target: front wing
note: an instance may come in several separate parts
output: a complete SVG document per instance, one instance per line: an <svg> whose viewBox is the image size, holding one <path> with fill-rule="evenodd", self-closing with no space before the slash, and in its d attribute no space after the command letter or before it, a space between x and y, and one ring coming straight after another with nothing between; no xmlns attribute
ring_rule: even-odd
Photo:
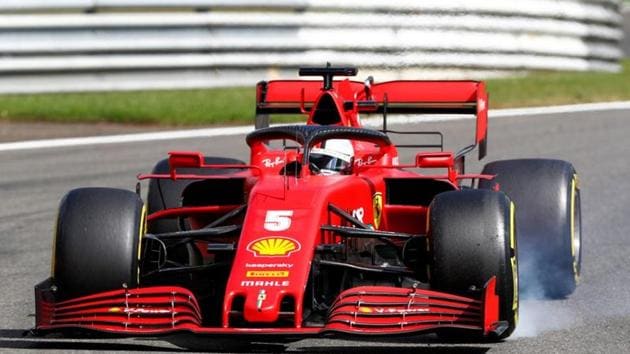
<svg viewBox="0 0 630 354"><path fill-rule="evenodd" d="M131 336L169 334L188 331L195 334L214 335L260 335L313 336L329 334L370 335L412 334L435 331L441 328L461 328L481 333L485 336L498 335L506 328L505 323L499 321L499 299L495 293L496 281L495 276L488 281L481 296L477 299L428 290L377 286L364 286L349 289L341 293L329 312L324 326L310 327L301 326L274 328L204 327L200 307L193 293L183 287L165 286L114 290L59 302L55 301L54 287L49 279L35 287L36 305L36 330L44 332L67 329L85 329Z"/></svg>

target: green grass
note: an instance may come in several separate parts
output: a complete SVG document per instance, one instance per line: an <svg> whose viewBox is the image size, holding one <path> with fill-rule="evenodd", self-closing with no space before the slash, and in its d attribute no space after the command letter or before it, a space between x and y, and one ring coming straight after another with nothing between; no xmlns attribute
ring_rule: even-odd
<svg viewBox="0 0 630 354"><path fill-rule="evenodd" d="M158 124L174 126L209 125L224 125L250 123L253 121L255 99L253 87L198 90L91 93L16 95L0 95L0 120L22 121L77 122L106 122L140 124ZM623 72L619 74L590 72L586 73L564 72L538 72L522 77L488 80L487 85L490 96L490 108L523 107L621 100L630 100L630 58L623 62Z"/></svg>
<svg viewBox="0 0 630 354"><path fill-rule="evenodd" d="M15 121L88 122L106 122L123 123L181 125L214 124L232 124L250 120L254 113L254 90L250 88L227 88L223 89L168 91L108 92L90 93L15 95L0 96L0 119Z"/></svg>
<svg viewBox="0 0 630 354"><path fill-rule="evenodd" d="M487 80L487 87L490 94L490 108L524 107L597 102L624 100L630 100L630 58L622 61L623 71L619 73L583 72L579 73L569 72L537 72L524 77Z"/></svg>

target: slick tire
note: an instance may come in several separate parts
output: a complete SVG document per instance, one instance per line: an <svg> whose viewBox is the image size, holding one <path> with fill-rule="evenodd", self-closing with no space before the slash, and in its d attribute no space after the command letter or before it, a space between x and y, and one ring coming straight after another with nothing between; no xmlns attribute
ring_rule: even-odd
<svg viewBox="0 0 630 354"><path fill-rule="evenodd" d="M147 200L148 210L149 214L162 210L181 206L182 200L182 194L187 186L195 181L189 180L153 179L149 181ZM180 227L177 219L161 219L150 223L148 232L155 234L179 231ZM184 168L177 171L181 173L207 175L219 175L233 172L235 170L229 169L204 169ZM244 164L244 162L236 159L217 157L205 157L205 164ZM158 162L153 169L153 174L169 174L169 167L168 158Z"/></svg>
<svg viewBox="0 0 630 354"><path fill-rule="evenodd" d="M486 165L482 173L497 176L491 181L480 181L479 188L500 190L508 194L515 204L518 229L519 257L521 264L521 291L524 297L560 299L573 293L579 280L581 265L581 220L580 193L577 174L573 166L566 161L545 159L518 159L492 162Z"/></svg>
<svg viewBox="0 0 630 354"><path fill-rule="evenodd" d="M99 292L137 286L139 281L139 255L140 239L143 235L146 215L143 202L137 194L126 190L107 188L83 188L70 191L63 199L60 205L54 244L53 277L60 298L68 299Z"/></svg>
<svg viewBox="0 0 630 354"><path fill-rule="evenodd" d="M496 293L499 298L499 321L504 321L507 326L504 331L495 335L491 339L501 339L510 335L515 328L518 318L518 277L514 228L513 204L504 193L484 190L447 191L436 196L430 206L428 238L431 259L429 267L430 284L433 289L464 295L482 295L485 284L496 275ZM437 332L443 337L452 338L453 334L460 336L460 331L446 331Z"/></svg>

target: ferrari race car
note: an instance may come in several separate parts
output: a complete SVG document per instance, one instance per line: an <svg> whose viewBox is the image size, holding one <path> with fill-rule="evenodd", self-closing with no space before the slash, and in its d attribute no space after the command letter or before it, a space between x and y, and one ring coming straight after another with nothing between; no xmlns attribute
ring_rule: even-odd
<svg viewBox="0 0 630 354"><path fill-rule="evenodd" d="M129 336L186 333L220 336L296 338L326 335L386 335L434 332L444 336L465 334L483 340L498 340L509 336L517 326L519 305L519 259L536 265L520 278L535 282L548 297L563 298L574 292L580 272L581 246L580 192L577 174L570 163L558 160L526 159L496 161L486 165L480 174L464 172L464 156L476 149L481 160L486 154L488 96L482 81L391 81L382 83L336 80L335 76L356 76L355 67L301 68L302 76L321 76L324 80L283 80L258 83L256 129L245 137L251 151L250 162L186 151L174 151L156 165L153 172L137 177L149 181L146 203L141 199L140 182L134 191L105 188L81 188L70 191L61 201L55 235L51 277L36 286L36 331L42 333L77 329ZM441 133L388 130L387 114L475 114L476 132L473 143L457 153L444 151ZM269 114L306 114L306 125L269 126ZM382 130L363 128L359 114L375 114L383 117ZM416 135L417 144L397 145L390 139L399 134ZM398 149L416 149L411 162L400 161Z"/></svg>

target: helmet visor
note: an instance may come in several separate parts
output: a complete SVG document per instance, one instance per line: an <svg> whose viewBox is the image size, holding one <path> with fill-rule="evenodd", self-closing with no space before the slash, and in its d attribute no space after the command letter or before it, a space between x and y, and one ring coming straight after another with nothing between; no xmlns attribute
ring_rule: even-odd
<svg viewBox="0 0 630 354"><path fill-rule="evenodd" d="M310 153L310 162L316 166L321 170L327 170L331 171L340 172L348 168L349 162L345 161L340 158L319 153Z"/></svg>

